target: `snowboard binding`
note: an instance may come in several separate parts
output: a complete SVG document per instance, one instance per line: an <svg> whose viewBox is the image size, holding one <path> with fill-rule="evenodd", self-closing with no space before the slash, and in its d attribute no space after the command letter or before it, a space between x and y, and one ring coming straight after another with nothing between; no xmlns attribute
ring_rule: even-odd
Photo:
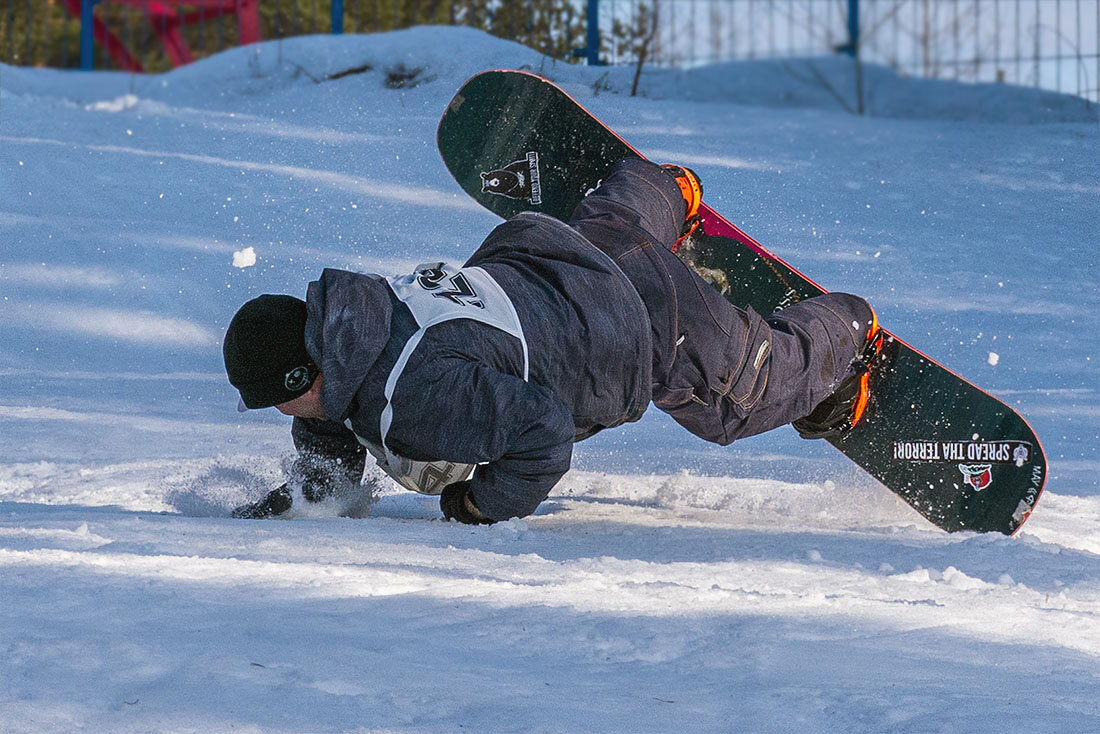
<svg viewBox="0 0 1100 734"><path fill-rule="evenodd" d="M791 423L802 438L809 439L840 437L851 431L864 415L869 399L872 370L878 357L881 353L886 334L878 325L876 316L872 310L872 321L865 345L853 359L850 366L851 374L842 381L835 391L818 404L810 414Z"/></svg>
<svg viewBox="0 0 1100 734"><path fill-rule="evenodd" d="M692 235L701 223L702 219L699 213L703 190L701 181L697 174L689 168L673 164L664 164L660 167L664 169L676 180L686 204L685 216L679 237L671 249L674 253L682 242Z"/></svg>

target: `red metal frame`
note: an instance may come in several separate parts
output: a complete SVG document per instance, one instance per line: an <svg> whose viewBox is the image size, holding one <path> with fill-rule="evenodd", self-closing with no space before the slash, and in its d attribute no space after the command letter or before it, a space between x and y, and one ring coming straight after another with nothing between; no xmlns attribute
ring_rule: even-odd
<svg viewBox="0 0 1100 734"><path fill-rule="evenodd" d="M173 66L179 66L192 62L194 57L180 31L182 26L190 25L210 19L214 15L237 15L239 46L261 41L258 7L258 0L101 0L132 7L145 13L154 32L160 40ZM93 17L93 34L96 42L101 45L117 66L127 71L144 72L142 64L99 17ZM81 16L81 0L63 0L70 11L76 18Z"/></svg>

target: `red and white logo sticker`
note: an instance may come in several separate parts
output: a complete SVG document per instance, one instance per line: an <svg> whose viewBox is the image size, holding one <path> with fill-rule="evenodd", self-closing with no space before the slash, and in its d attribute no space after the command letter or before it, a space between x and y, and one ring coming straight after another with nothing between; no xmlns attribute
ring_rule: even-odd
<svg viewBox="0 0 1100 734"><path fill-rule="evenodd" d="M970 486L976 491L981 491L987 487L992 483L992 464L987 463L977 464L965 464L959 463L958 467L963 476L963 483Z"/></svg>

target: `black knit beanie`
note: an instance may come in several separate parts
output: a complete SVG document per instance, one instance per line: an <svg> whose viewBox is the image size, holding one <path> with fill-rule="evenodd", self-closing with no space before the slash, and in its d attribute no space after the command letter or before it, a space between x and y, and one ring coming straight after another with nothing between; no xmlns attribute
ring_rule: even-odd
<svg viewBox="0 0 1100 734"><path fill-rule="evenodd" d="M223 355L229 382L239 390L244 406L250 409L269 407L293 400L308 391L319 371L305 348L304 332L307 316L306 302L290 295L260 295L244 304L233 318L227 330L223 345Z"/></svg>

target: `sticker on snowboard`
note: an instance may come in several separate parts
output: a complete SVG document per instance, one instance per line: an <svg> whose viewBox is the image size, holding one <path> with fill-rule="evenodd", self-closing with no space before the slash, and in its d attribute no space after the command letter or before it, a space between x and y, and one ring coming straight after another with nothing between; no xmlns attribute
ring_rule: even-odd
<svg viewBox="0 0 1100 734"><path fill-rule="evenodd" d="M539 154L533 151L526 154L526 158L515 161L502 168L481 173L482 192L514 199L527 201L535 206L542 202L539 166Z"/></svg>

